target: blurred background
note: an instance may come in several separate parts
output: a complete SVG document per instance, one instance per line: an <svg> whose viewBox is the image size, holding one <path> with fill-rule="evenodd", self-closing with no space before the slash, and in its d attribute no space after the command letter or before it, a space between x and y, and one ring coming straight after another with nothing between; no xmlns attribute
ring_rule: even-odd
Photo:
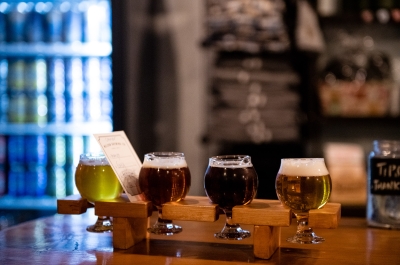
<svg viewBox="0 0 400 265"><path fill-rule="evenodd" d="M374 139L399 140L400 0L359 0L355 1L333 0L145 0L19 1L9 0L0 3L0 229L31 219L56 213L56 199L75 193L74 172L80 153L99 149L91 134L124 130L141 159L145 153L155 151L180 151L185 153L192 175L191 195L204 195L203 177L210 155L237 153L250 155L259 177L258 198L276 199L274 181L282 157L325 157L333 182L331 201L342 203L342 216L365 216L366 192L366 161Z"/></svg>

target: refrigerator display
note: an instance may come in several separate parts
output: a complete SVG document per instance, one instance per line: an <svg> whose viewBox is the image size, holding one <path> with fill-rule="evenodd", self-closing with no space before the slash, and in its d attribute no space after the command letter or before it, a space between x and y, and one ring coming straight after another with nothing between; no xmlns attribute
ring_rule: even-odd
<svg viewBox="0 0 400 265"><path fill-rule="evenodd" d="M34 208L39 210L46 209L56 209L56 199L75 193L74 172L81 153L100 150L92 138L92 133L109 132L113 129L112 110L112 78L111 9L109 0L78 0L26 1L9 0L0 2L0 164L0 199L4 209L30 209L25 205L26 200L36 201Z"/></svg>

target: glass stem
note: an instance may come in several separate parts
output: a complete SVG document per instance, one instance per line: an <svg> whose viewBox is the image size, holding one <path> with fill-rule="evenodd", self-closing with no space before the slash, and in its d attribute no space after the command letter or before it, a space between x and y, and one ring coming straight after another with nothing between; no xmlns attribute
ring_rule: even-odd
<svg viewBox="0 0 400 265"><path fill-rule="evenodd" d="M312 229L309 227L308 222L308 217L309 217L308 213L303 213L301 214L296 214L297 224L297 234L303 234L308 232L312 232Z"/></svg>
<svg viewBox="0 0 400 265"><path fill-rule="evenodd" d="M158 223L167 223L165 224L170 223L172 223L172 220L163 219L162 213L162 209L161 207L157 207L158 211Z"/></svg>
<svg viewBox="0 0 400 265"><path fill-rule="evenodd" d="M226 218L226 226L229 227L236 227L239 225L234 223L233 224L232 217L232 210L224 210Z"/></svg>

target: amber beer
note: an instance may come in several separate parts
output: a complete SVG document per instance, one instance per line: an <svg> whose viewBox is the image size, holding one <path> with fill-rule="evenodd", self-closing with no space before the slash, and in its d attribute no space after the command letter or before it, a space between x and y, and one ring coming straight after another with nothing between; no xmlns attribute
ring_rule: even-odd
<svg viewBox="0 0 400 265"><path fill-rule="evenodd" d="M219 165L215 163L214 164L210 163L206 171L204 179L204 186L207 195L212 202L219 205L223 209L231 209L237 205L245 205L251 202L257 192L258 180L257 174L252 164L242 165L235 163Z"/></svg>
<svg viewBox="0 0 400 265"><path fill-rule="evenodd" d="M75 182L78 190L82 197L93 203L96 201L105 200L110 200L118 197L122 191L122 187L112 168L104 155L83 154L85 155L81 155L80 160L75 173Z"/></svg>
<svg viewBox="0 0 400 265"><path fill-rule="evenodd" d="M310 159L282 159L281 166L278 172L276 180L276 190L279 200L287 207L293 210L294 213L307 212L312 209L319 209L327 203L330 196L332 184L329 173L322 158L314 158Z"/></svg>
<svg viewBox="0 0 400 265"><path fill-rule="evenodd" d="M191 183L191 175L185 159L178 156L166 157L161 156L159 155L150 159L146 156L139 174L139 186L146 199L152 202L155 206L159 207L166 202L177 202L183 199L189 191Z"/></svg>

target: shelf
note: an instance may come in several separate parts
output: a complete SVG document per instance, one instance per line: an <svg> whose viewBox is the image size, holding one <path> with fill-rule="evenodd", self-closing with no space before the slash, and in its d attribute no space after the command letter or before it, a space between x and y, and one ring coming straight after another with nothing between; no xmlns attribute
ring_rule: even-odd
<svg viewBox="0 0 400 265"><path fill-rule="evenodd" d="M52 210L56 211L57 207L57 199L54 197L45 196L43 197L16 197L5 195L7 196L0 197L0 209L3 210Z"/></svg>
<svg viewBox="0 0 400 265"><path fill-rule="evenodd" d="M97 42L99 43L34 43L36 44L28 43L14 43L0 44L0 54L3 56L52 56L50 57L59 56L96 56L100 57L105 56L109 56L112 52L112 47L111 43Z"/></svg>
<svg viewBox="0 0 400 265"><path fill-rule="evenodd" d="M94 133L99 133L110 132L114 129L112 123L107 121L101 122L84 122L62 123L49 123L41 125L42 124L22 124L0 123L0 135L7 135L14 134L12 135L34 134L38 134L57 135L61 134L68 135L91 135Z"/></svg>

